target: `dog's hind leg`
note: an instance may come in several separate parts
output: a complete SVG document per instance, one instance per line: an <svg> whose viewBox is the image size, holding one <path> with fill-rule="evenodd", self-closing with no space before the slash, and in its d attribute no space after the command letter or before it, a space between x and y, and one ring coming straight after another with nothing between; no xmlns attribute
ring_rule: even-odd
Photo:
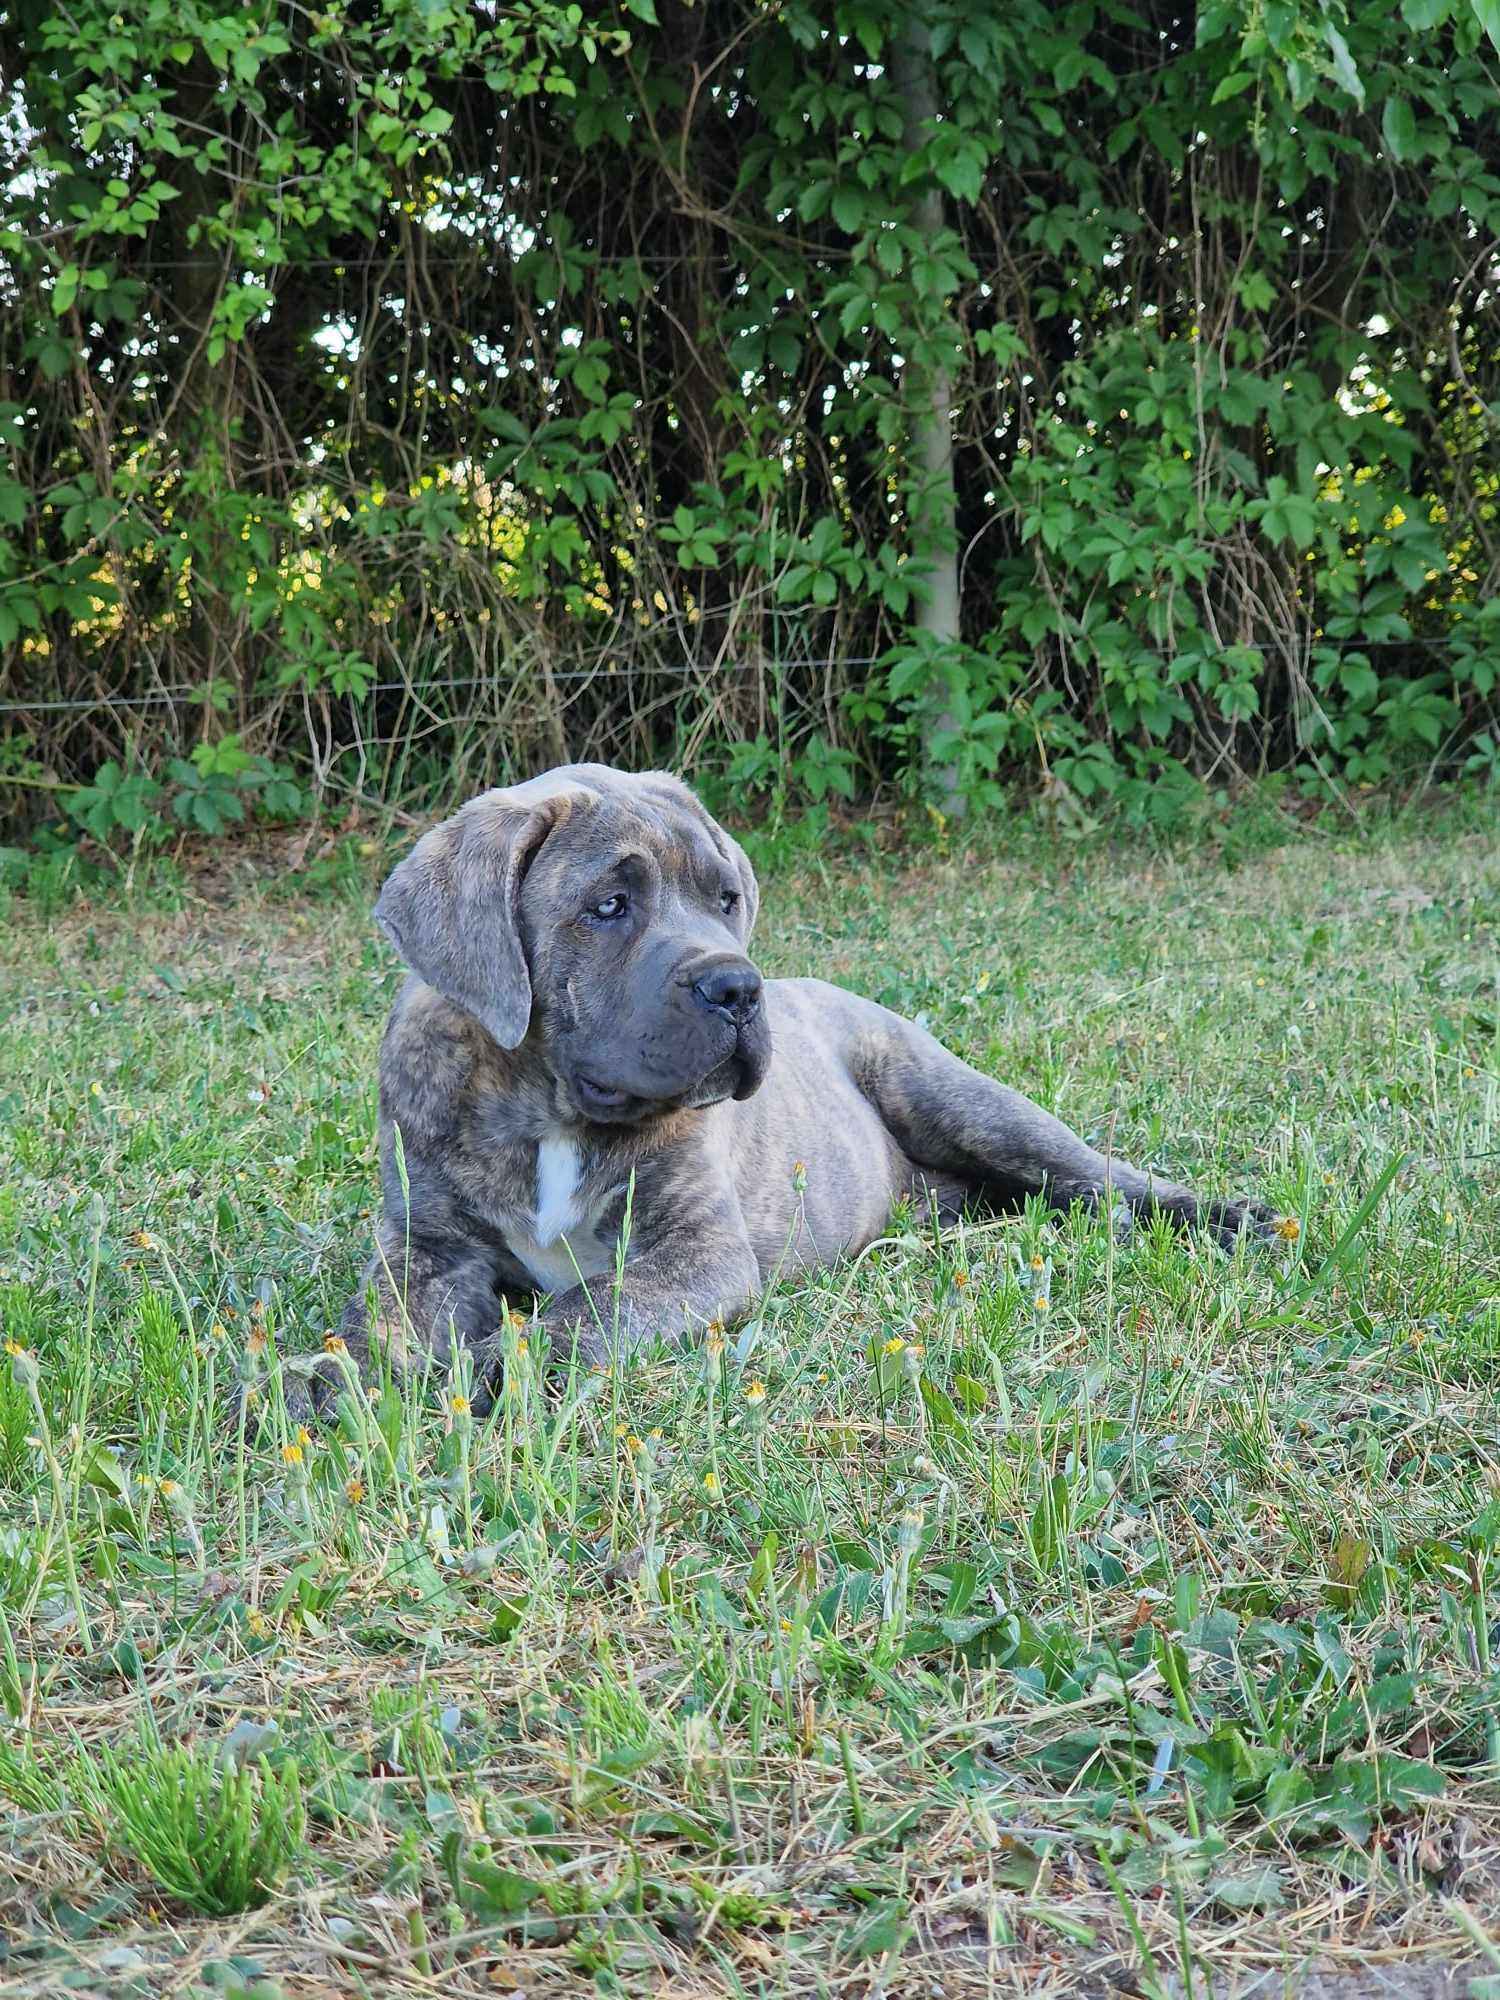
<svg viewBox="0 0 1500 2000"><path fill-rule="evenodd" d="M1123 1204L1133 1213L1160 1212L1181 1226L1202 1226L1227 1247L1244 1231L1264 1238L1271 1233L1274 1216L1258 1202L1202 1199L1187 1188L1097 1151L1051 1114L1017 1092L970 1068L923 1030L881 1008L880 1025L862 1035L858 1080L909 1160L925 1175L961 1175L983 1198L1004 1206L1035 1193L1062 1210L1078 1199L1098 1206Z"/></svg>

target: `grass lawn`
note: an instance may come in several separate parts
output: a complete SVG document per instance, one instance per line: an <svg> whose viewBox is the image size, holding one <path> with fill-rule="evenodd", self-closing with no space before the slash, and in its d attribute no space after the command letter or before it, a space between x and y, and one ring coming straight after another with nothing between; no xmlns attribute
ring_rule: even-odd
<svg viewBox="0 0 1500 2000"><path fill-rule="evenodd" d="M1243 860L1050 853L783 865L768 876L759 953L769 972L819 972L901 1008L1098 1139L1211 1189L1259 1191L1300 1226L1296 1240L1229 1258L1201 1242L1031 1214L938 1237L914 1215L855 1266L782 1288L725 1345L555 1385L518 1328L507 1396L484 1427L447 1406L442 1382L345 1413L340 1432L300 1441L284 1426L275 1359L317 1347L364 1256L374 1191L374 1053L396 971L349 887L297 895L246 859L212 880L43 916L17 898L0 951L0 1317L0 1845L0 1994L817 1994L1297 1991L1314 1964L1340 1994L1420 1990L1424 1963L1494 1977L1482 1943L1500 1913L1500 854L1483 810L1353 832L1324 822ZM228 1415L239 1380L258 1388L247 1427Z"/></svg>

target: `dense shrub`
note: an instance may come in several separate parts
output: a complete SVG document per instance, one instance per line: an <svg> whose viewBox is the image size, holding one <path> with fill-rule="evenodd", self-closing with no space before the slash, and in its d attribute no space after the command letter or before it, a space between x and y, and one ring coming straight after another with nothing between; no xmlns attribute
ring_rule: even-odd
<svg viewBox="0 0 1500 2000"><path fill-rule="evenodd" d="M883 776L984 797L1015 771L1164 816L1198 775L1304 762L1347 781L1492 759L1500 659L1496 503L1500 376L1493 298L1500 201L1494 0L1214 0L1196 12L1147 0L871 0L466 7L445 0L363 0L304 10L268 0L19 0L0 27L6 75L0 506L0 811L62 797L95 833L174 809L187 824L296 802L291 776L341 796L451 788L565 754L674 755L751 788L850 793ZM931 454L933 401L952 410L953 486ZM958 634L929 607L956 564Z"/></svg>

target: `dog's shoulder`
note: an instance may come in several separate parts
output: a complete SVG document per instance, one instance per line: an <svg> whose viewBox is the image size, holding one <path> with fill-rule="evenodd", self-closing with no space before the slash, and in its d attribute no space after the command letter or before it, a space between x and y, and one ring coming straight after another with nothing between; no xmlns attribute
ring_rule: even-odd
<svg viewBox="0 0 1500 2000"><path fill-rule="evenodd" d="M494 1046L479 1024L413 973L404 981L389 1016L380 1051L379 1072L381 1113L411 1135L450 1129L463 1105L482 1087L485 1069L494 1060Z"/></svg>

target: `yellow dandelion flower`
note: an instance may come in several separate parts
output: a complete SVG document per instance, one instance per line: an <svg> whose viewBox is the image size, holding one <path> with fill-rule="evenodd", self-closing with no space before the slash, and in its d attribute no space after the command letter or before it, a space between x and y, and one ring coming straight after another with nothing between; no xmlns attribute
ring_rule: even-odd
<svg viewBox="0 0 1500 2000"><path fill-rule="evenodd" d="M1044 1313L1050 1310L1050 1299L1045 1293L1038 1293L1033 1300L1033 1310L1039 1313Z"/></svg>
<svg viewBox="0 0 1500 2000"><path fill-rule="evenodd" d="M526 1316L520 1312L514 1310L509 1313L509 1324L513 1330L520 1330L526 1327L529 1323Z"/></svg>
<svg viewBox="0 0 1500 2000"><path fill-rule="evenodd" d="M517 1340L515 1352L518 1358L525 1358L529 1353L529 1340L523 1337Z"/></svg>
<svg viewBox="0 0 1500 2000"><path fill-rule="evenodd" d="M135 1245L142 1250L149 1251L157 1247L156 1240L149 1231L143 1229L133 1232L132 1240Z"/></svg>
<svg viewBox="0 0 1500 2000"><path fill-rule="evenodd" d="M649 1438L653 1441L660 1441L663 1436L663 1432L660 1426L651 1429L648 1433Z"/></svg>
<svg viewBox="0 0 1500 2000"><path fill-rule="evenodd" d="M252 1610L247 1617L247 1626L252 1635L258 1638L263 1638L269 1635L272 1629L268 1620L259 1610Z"/></svg>
<svg viewBox="0 0 1500 2000"><path fill-rule="evenodd" d="M758 1379L752 1381L746 1388L744 1393L746 1402L754 1406L764 1403L767 1393L764 1383Z"/></svg>
<svg viewBox="0 0 1500 2000"><path fill-rule="evenodd" d="M255 1326L247 1336L246 1346L247 1352L253 1356L261 1354L267 1346L267 1336L263 1327Z"/></svg>
<svg viewBox="0 0 1500 2000"><path fill-rule="evenodd" d="M348 1352L347 1343L343 1337L330 1329L324 1336L322 1344L325 1352L334 1355L342 1354Z"/></svg>
<svg viewBox="0 0 1500 2000"><path fill-rule="evenodd" d="M470 1409L470 1401L468 1397L460 1393L455 1393L449 1397L450 1410L456 1415L466 1415Z"/></svg>
<svg viewBox="0 0 1500 2000"><path fill-rule="evenodd" d="M632 1457L641 1453L645 1450L645 1443L638 1435L632 1434L626 1437L624 1442L626 1453Z"/></svg>
<svg viewBox="0 0 1500 2000"><path fill-rule="evenodd" d="M363 1479L356 1475L349 1478L345 1483L344 1490L347 1500L354 1505L360 1504L365 1496L366 1489Z"/></svg>
<svg viewBox="0 0 1500 2000"><path fill-rule="evenodd" d="M969 1275L966 1269L958 1269L952 1273L952 1282L955 1287L961 1289L967 1286L969 1282Z"/></svg>
<svg viewBox="0 0 1500 2000"><path fill-rule="evenodd" d="M886 1355L891 1356L901 1353L907 1344L900 1336L893 1336L882 1345L882 1353Z"/></svg>
<svg viewBox="0 0 1500 2000"><path fill-rule="evenodd" d="M92 1080L89 1085L89 1094L97 1099L102 1095L102 1084L97 1080Z"/></svg>
<svg viewBox="0 0 1500 2000"><path fill-rule="evenodd" d="M1294 1216L1288 1215L1281 1218L1275 1225L1275 1234L1288 1243L1296 1242L1301 1236L1301 1222Z"/></svg>
<svg viewBox="0 0 1500 2000"><path fill-rule="evenodd" d="M281 1448L281 1458L289 1465L297 1465L303 1462L304 1454L303 1447L296 1443L288 1443Z"/></svg>
<svg viewBox="0 0 1500 2000"><path fill-rule="evenodd" d="M1045 1267L1045 1259L1039 1254L1034 1254L1030 1260L1030 1268L1035 1271L1042 1271Z"/></svg>
<svg viewBox="0 0 1500 2000"><path fill-rule="evenodd" d="M720 1489L720 1483L717 1476L714 1472L710 1471L703 1475L703 1486L706 1493L711 1497L717 1496Z"/></svg>
<svg viewBox="0 0 1500 2000"><path fill-rule="evenodd" d="M619 1421L614 1426L613 1433L616 1439L623 1439L628 1433L628 1425L623 1421Z"/></svg>

